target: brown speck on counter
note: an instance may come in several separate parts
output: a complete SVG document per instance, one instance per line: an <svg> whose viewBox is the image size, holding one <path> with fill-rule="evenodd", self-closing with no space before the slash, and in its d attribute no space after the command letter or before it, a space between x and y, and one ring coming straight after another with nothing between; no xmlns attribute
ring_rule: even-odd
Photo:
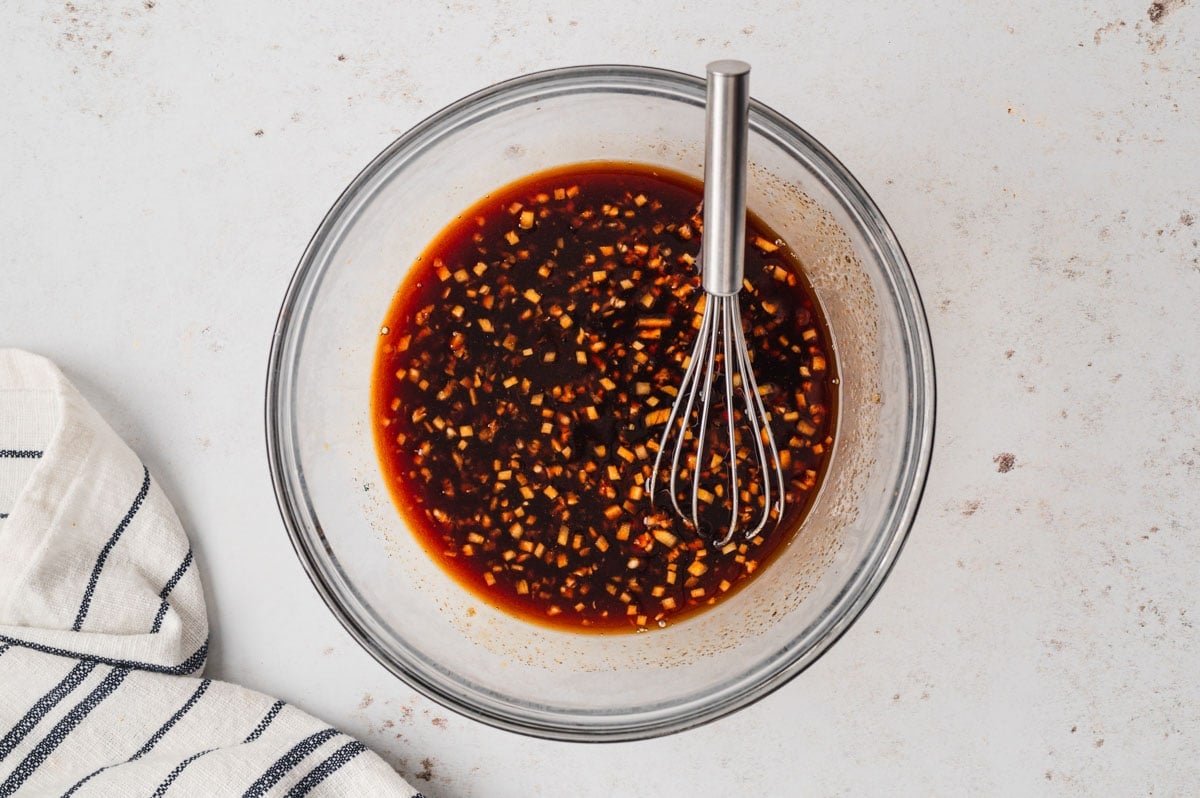
<svg viewBox="0 0 1200 798"><path fill-rule="evenodd" d="M1003 452L994 456L993 461L997 466L998 473L1007 473L1011 471L1015 464L1015 455L1008 452Z"/></svg>
<svg viewBox="0 0 1200 798"><path fill-rule="evenodd" d="M1191 226L1195 223L1195 218L1193 214L1187 211L1185 211L1180 213L1179 221L1185 226Z"/></svg>
<svg viewBox="0 0 1200 798"><path fill-rule="evenodd" d="M339 54L337 57L337 61L342 62L344 62L347 58L345 54Z"/></svg>
<svg viewBox="0 0 1200 798"><path fill-rule="evenodd" d="M972 499L963 503L963 508L961 512L962 516L969 517L975 514L981 506L982 502L976 499Z"/></svg>
<svg viewBox="0 0 1200 798"><path fill-rule="evenodd" d="M1165 2L1153 2L1147 10L1147 14L1152 23L1159 23L1165 17L1168 12L1167 6Z"/></svg>
<svg viewBox="0 0 1200 798"><path fill-rule="evenodd" d="M1123 20L1117 20L1099 28L1095 31L1094 38L1094 45L1100 46L1103 35L1113 32L1127 25Z"/></svg>
<svg viewBox="0 0 1200 798"><path fill-rule="evenodd" d="M1011 349L1005 351L1005 359L1011 359L1015 353L1015 350Z"/></svg>
<svg viewBox="0 0 1200 798"><path fill-rule="evenodd" d="M415 774L414 773L414 778L426 781L431 781L433 778L433 770L435 763L433 759L427 757L421 760L422 770Z"/></svg>
<svg viewBox="0 0 1200 798"><path fill-rule="evenodd" d="M1094 747L1099 748L1103 746L1105 742L1104 738L1097 738L1094 743Z"/></svg>
<svg viewBox="0 0 1200 798"><path fill-rule="evenodd" d="M265 134L263 129L257 129L254 133L253 135L257 137L261 137Z"/></svg>
<svg viewBox="0 0 1200 798"><path fill-rule="evenodd" d="M365 693L358 706L359 709L365 709L374 703L374 698L369 693Z"/></svg>
<svg viewBox="0 0 1200 798"><path fill-rule="evenodd" d="M439 728L444 729L448 728L448 719L444 717L434 717L431 722L434 726Z"/></svg>

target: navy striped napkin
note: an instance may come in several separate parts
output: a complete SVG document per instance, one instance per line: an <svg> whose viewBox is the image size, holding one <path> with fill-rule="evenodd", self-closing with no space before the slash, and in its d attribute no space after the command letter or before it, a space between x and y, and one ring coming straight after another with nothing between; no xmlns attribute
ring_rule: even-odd
<svg viewBox="0 0 1200 798"><path fill-rule="evenodd" d="M292 706L235 685L199 678L206 660L208 627L202 588L190 545L172 506L148 470L48 360L19 350L0 349L0 796L18 794L98 796L128 795L177 796L245 795L418 796L412 788L365 746Z"/></svg>

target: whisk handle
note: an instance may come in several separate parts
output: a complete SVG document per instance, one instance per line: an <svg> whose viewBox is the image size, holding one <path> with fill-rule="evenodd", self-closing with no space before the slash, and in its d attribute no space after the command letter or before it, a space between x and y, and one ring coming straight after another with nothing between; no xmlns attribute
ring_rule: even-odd
<svg viewBox="0 0 1200 798"><path fill-rule="evenodd" d="M736 60L720 60L707 64L706 145L705 149L703 231L701 266L703 287L706 292L717 295L733 295L739 291L743 282L746 208L746 186L749 103L749 64Z"/></svg>

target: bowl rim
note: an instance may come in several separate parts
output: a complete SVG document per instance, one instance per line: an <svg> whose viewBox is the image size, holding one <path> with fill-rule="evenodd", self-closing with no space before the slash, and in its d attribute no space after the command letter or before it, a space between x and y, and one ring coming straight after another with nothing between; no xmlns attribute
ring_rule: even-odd
<svg viewBox="0 0 1200 798"><path fill-rule="evenodd" d="M875 202L848 169L811 135L777 111L751 98L751 128L793 154L799 148L822 168L815 173L845 203L869 241L887 255L888 272L895 285L893 300L907 334L902 342L917 370L912 378L911 411L907 420L906 458L896 490L902 500L893 506L887 520L891 531L868 556L875 564L840 592L832 604L847 602L808 649L775 658L766 673L744 672L720 700L683 703L684 711L581 716L570 712L539 711L492 699L483 705L466 700L462 691L453 691L387 656L372 639L365 625L337 600L305 535L288 480L288 465L280 429L283 368L298 305L317 255L363 187L398 153L421 146L432 135L470 122L483 112L491 113L509 94L521 101L530 87L580 84L588 90L621 89L654 97L656 84L663 89L659 95L682 101L681 92L704 95L705 79L685 73L656 67L613 64L593 64L548 69L512 78L478 90L434 112L391 142L348 183L314 231L290 280L276 320L268 358L264 402L265 439L268 463L278 509L297 557L321 599L354 640L379 663L419 693L453 711L497 728L545 739L596 742L632 741L675 733L714 721L765 698L817 661L860 617L889 575L911 531L926 486L933 449L936 413L935 367L927 317L908 259Z"/></svg>

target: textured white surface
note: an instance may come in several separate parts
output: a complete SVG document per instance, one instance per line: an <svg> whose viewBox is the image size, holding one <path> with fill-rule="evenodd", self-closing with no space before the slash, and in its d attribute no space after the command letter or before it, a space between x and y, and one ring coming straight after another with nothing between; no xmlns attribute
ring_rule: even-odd
<svg viewBox="0 0 1200 798"><path fill-rule="evenodd" d="M214 639L209 672L285 698L361 737L433 798L467 796L997 794L1188 795L1200 785L1200 644L1195 627L1200 579L1200 323L1200 4L1183 2L823 3L478 2L319 2L8 0L0 12L0 341L52 356L143 457L175 502L205 571ZM923 508L893 575L848 635L809 671L758 705L696 731L650 742L603 747L538 742L475 725L418 697L360 651L326 610L298 566L276 511L265 461L261 410L265 361L279 301L312 229L350 178L397 134L449 101L503 77L569 63L633 61L700 73L707 59L736 55L756 64L754 95L800 122L846 163L877 200L908 253L926 302L938 364L938 438Z"/></svg>

